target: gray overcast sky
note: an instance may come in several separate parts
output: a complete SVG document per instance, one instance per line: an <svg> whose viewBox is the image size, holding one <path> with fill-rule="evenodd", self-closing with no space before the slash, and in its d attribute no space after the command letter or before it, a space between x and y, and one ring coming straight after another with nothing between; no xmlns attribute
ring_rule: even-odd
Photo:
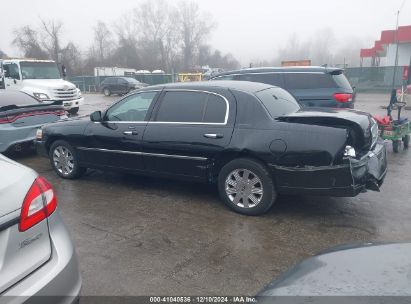
<svg viewBox="0 0 411 304"><path fill-rule="evenodd" d="M225 52L230 52L244 64L254 60L271 60L275 55L276 50L284 45L289 37L295 32L302 41L306 37L310 37L320 30L326 28L332 29L337 39L338 46L343 46L356 38L364 43L357 48L373 46L374 40L379 39L380 31L394 28L396 18L395 13L404 0L263 0L193 0L198 2L203 10L210 13L217 25L210 38L209 44ZM37 25L40 17L47 19L61 19L64 24L64 39L72 40L85 50L92 39L94 23L100 19L110 24L131 8L138 6L141 0L119 0L115 1L79 0L18 0L16 1L2 1L1 7L0 30L0 48L10 55L21 55L11 44L13 29L27 24L32 25ZM411 0L405 0L400 17L400 25L411 25ZM178 4L179 0L167 0Z"/></svg>

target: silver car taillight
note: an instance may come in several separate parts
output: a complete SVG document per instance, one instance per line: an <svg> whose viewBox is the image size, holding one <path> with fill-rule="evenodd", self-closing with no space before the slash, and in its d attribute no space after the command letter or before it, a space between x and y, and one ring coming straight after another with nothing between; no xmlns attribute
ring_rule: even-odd
<svg viewBox="0 0 411 304"><path fill-rule="evenodd" d="M52 214L56 210L57 204L57 199L55 195L54 191L50 183L43 177L39 175L35 180L26 195L22 205L20 221L19 226L19 231L23 232L40 222Z"/></svg>

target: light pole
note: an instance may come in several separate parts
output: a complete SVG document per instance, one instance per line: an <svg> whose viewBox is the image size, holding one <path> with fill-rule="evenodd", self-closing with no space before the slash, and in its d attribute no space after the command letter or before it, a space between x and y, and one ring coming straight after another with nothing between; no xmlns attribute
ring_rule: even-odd
<svg viewBox="0 0 411 304"><path fill-rule="evenodd" d="M398 62L398 27L400 10L398 10L397 13L396 28L394 34L394 41L396 48L395 56L394 69L392 83L392 89L396 88L395 87L395 83L396 73Z"/></svg>

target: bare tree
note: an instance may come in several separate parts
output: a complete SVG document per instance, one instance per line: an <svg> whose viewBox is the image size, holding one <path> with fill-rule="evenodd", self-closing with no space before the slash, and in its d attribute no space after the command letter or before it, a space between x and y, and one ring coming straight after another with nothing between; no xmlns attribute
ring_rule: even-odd
<svg viewBox="0 0 411 304"><path fill-rule="evenodd" d="M22 52L24 56L29 58L44 59L48 59L49 57L46 50L43 49L40 42L38 32L29 26L24 26L20 28L13 31L14 38L12 44L16 46Z"/></svg>
<svg viewBox="0 0 411 304"><path fill-rule="evenodd" d="M67 71L69 75L78 74L83 74L83 62L81 53L78 48L73 42L69 42L64 49L61 50L62 57L62 61L67 69Z"/></svg>
<svg viewBox="0 0 411 304"><path fill-rule="evenodd" d="M97 57L98 61L102 63L109 57L111 53L112 43L112 34L111 32L103 21L98 21L95 27L94 28L94 43L93 47L96 52Z"/></svg>
<svg viewBox="0 0 411 304"><path fill-rule="evenodd" d="M197 3L192 1L182 1L178 7L178 14L177 25L181 37L182 43L183 69L189 70L193 66L199 47L208 36L214 26L214 22L212 21L211 17L201 12Z"/></svg>
<svg viewBox="0 0 411 304"><path fill-rule="evenodd" d="M311 58L313 63L317 65L332 65L333 59L333 49L335 40L335 36L333 31L329 28L324 28L316 33L312 39L313 43L311 45Z"/></svg>
<svg viewBox="0 0 411 304"><path fill-rule="evenodd" d="M275 65L280 65L281 61L292 60L310 59L310 42L301 42L297 34L293 34L289 39L285 47L280 49L274 61Z"/></svg>
<svg viewBox="0 0 411 304"><path fill-rule="evenodd" d="M177 14L174 7L170 6L165 0L147 0L141 4L138 8L134 9L133 14L134 20L139 32L140 42L144 50L142 52L143 60L151 69L160 68L164 70L172 70L175 63L176 55L178 51L180 43L177 30L175 26L175 18Z"/></svg>
<svg viewBox="0 0 411 304"><path fill-rule="evenodd" d="M52 59L59 62L59 55L62 49L61 46L61 38L63 26L62 22L53 20L46 21L40 18L41 24L41 28L43 36L43 46L49 53Z"/></svg>

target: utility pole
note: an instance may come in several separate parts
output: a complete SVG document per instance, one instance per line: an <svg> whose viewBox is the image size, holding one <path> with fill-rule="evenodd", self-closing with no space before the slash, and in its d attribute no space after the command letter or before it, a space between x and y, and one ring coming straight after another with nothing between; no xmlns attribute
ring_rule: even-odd
<svg viewBox="0 0 411 304"><path fill-rule="evenodd" d="M394 42L396 47L395 58L394 69L392 83L392 89L396 88L395 87L395 83L396 73L398 62L398 30L399 18L400 10L397 11L396 27L394 37Z"/></svg>

